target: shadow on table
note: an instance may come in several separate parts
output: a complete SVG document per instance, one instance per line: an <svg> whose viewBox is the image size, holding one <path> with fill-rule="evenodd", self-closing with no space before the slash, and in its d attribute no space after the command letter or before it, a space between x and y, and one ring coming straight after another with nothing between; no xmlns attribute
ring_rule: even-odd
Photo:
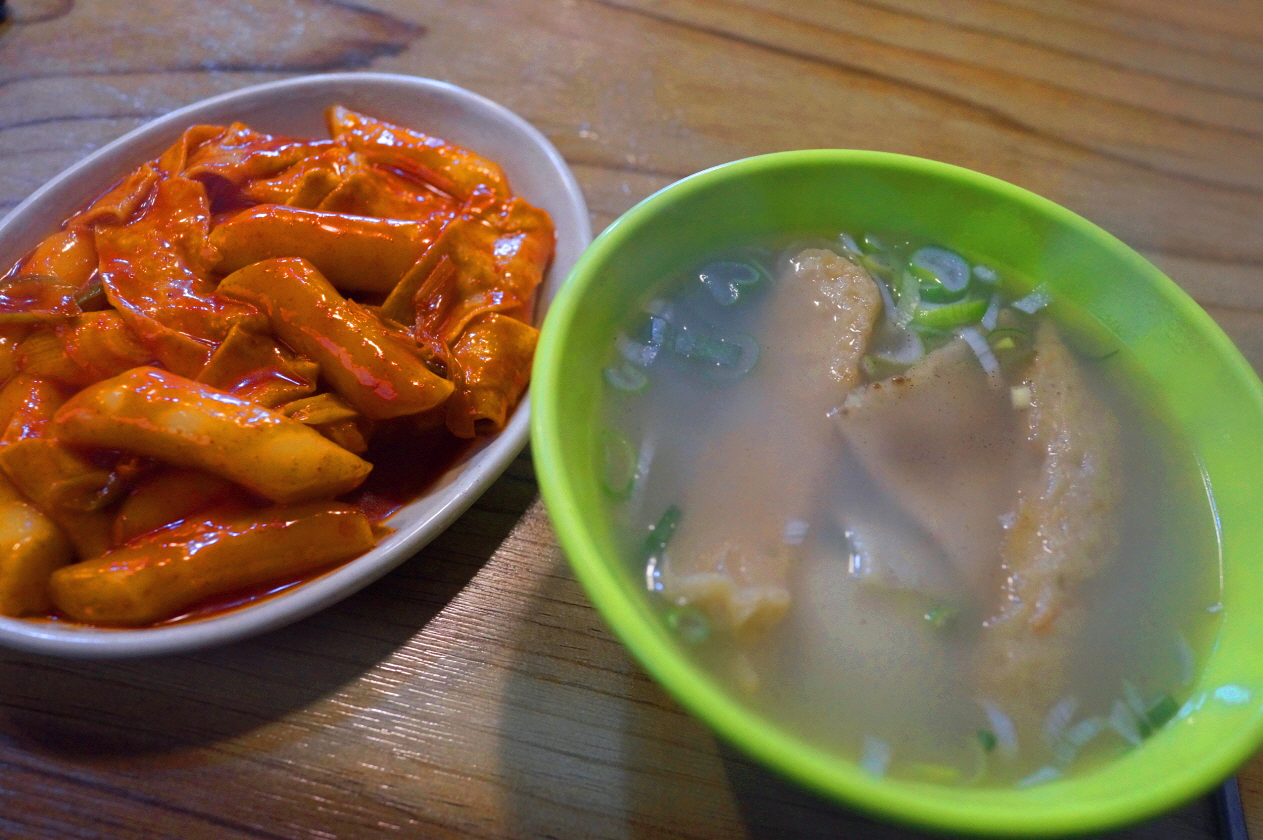
<svg viewBox="0 0 1263 840"><path fill-rule="evenodd" d="M522 482L509 475L491 488L479 504L427 547L384 578L330 608L293 625L231 645L190 654L117 661L74 660L0 651L0 756L9 748L83 758L167 753L229 739L271 723L351 683L408 642L465 587L508 534L529 501L514 485Z"/></svg>
<svg viewBox="0 0 1263 840"><path fill-rule="evenodd" d="M938 835L873 821L858 813L835 806L751 763L732 748L720 745L728 778L752 840L782 840L817 837L824 838L862 837L868 840L930 840ZM1091 836L1107 840L1218 840L1221 836L1216 809L1212 798L1207 796L1163 817L1124 830Z"/></svg>

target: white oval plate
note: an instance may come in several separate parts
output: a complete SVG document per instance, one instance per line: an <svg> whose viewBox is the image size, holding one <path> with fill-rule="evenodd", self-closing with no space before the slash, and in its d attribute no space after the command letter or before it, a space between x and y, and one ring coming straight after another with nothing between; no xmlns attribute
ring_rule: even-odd
<svg viewBox="0 0 1263 840"><path fill-rule="evenodd" d="M549 303L592 237L587 208L574 176L558 152L540 132L505 107L449 83L407 76L353 73L310 76L268 83L217 96L178 109L106 145L45 184L0 222L0 272L6 269L67 218L137 165L157 157L191 125L241 122L266 133L306 137L327 137L324 110L335 103L448 140L501 164L515 193L551 214L557 234L557 249L539 295L536 317L540 324ZM0 618L0 645L41 653L96 658L165 654L221 644L270 630L312 614L357 591L413 555L460 516L506 468L528 441L528 397L499 434L481 441L423 497L405 506L387 521L395 530L370 552L318 578L260 602L208 618L144 629L101 629L49 621Z"/></svg>

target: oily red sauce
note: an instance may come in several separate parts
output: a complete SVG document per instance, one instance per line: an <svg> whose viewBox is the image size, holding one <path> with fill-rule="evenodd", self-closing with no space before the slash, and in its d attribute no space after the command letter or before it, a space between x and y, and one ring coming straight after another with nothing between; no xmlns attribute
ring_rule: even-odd
<svg viewBox="0 0 1263 840"><path fill-rule="evenodd" d="M375 465L363 485L340 499L360 509L374 524L389 528L388 518L404 506L432 490L448 471L455 467L469 452L477 440L458 438L444 427L420 433L402 429L387 429L375 437L364 457ZM345 561L325 566L302 575L283 578L217 595L194 604L179 615L150 626L165 626L205 619L268 600L321 577L350 561ZM55 613L42 619L48 621L76 623ZM131 626L122 629L141 629ZM27 620L41 620L36 616Z"/></svg>
<svg viewBox="0 0 1263 840"><path fill-rule="evenodd" d="M419 434L409 434L385 432L374 437L364 458L375 465L363 485L342 498L361 509L372 523L379 524L406 504L424 494L470 450L475 440L459 438L443 427Z"/></svg>

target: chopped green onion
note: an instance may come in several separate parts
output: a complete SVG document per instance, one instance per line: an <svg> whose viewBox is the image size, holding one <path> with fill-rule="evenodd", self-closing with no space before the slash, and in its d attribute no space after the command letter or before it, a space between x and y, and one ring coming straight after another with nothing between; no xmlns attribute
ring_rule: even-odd
<svg viewBox="0 0 1263 840"><path fill-rule="evenodd" d="M911 365L894 361L876 354L871 354L863 356L860 363L861 371L870 383L878 381L902 374L906 371Z"/></svg>
<svg viewBox="0 0 1263 840"><path fill-rule="evenodd" d="M849 233L843 232L838 235L838 241L843 250L848 254L852 256L859 256L861 253L861 248L852 236Z"/></svg>
<svg viewBox="0 0 1263 840"><path fill-rule="evenodd" d="M630 363L647 368L653 361L671 329L671 323L666 315L661 315L647 310L642 313L642 319L637 327L624 333L618 333L619 350ZM634 351L630 355L628 349ZM649 355L644 355L647 350Z"/></svg>
<svg viewBox="0 0 1263 840"><path fill-rule="evenodd" d="M755 286L761 281L768 278L767 272L761 267L744 262L730 261L719 261L705 266L698 275L715 300L720 304L726 306L736 303L748 288Z"/></svg>
<svg viewBox="0 0 1263 840"><path fill-rule="evenodd" d="M1102 324L1081 313L1076 313L1059 323L1060 333L1063 339L1080 357L1095 362L1104 362L1120 352L1121 346L1118 337Z"/></svg>
<svg viewBox="0 0 1263 840"><path fill-rule="evenodd" d="M1191 683L1196 673L1196 658L1192 648L1183 633L1176 632L1175 647L1178 661L1180 666L1179 673L1179 683L1185 687Z"/></svg>
<svg viewBox="0 0 1263 840"><path fill-rule="evenodd" d="M920 288L920 296L922 300L934 303L948 303L957 301L963 298L967 293L967 289L951 290L936 280L926 280L918 274L916 269L909 269L909 273L918 277Z"/></svg>
<svg viewBox="0 0 1263 840"><path fill-rule="evenodd" d="M1017 349L1029 346L1031 342L1029 335L1021 329L1005 327L1000 327L991 331L988 335L988 340L994 351Z"/></svg>
<svg viewBox="0 0 1263 840"><path fill-rule="evenodd" d="M1069 725L1078 707L1078 699L1072 696L1067 696L1060 700L1051 707L1046 715L1044 722L1043 735L1046 742L1053 743L1057 741Z"/></svg>
<svg viewBox="0 0 1263 840"><path fill-rule="evenodd" d="M1170 695L1164 695L1149 706L1145 714L1145 720L1149 729L1149 734L1158 730L1171 720L1179 712L1180 704Z"/></svg>
<svg viewBox="0 0 1263 840"><path fill-rule="evenodd" d="M625 361L619 366L607 366L603 371L604 380L612 387L618 390L631 393L638 393L643 391L647 388L649 381L645 373L637 367Z"/></svg>
<svg viewBox="0 0 1263 840"><path fill-rule="evenodd" d="M1065 768L1071 765L1079 752L1083 747L1107 729L1105 719L1096 716L1086 718L1068 727L1054 746L1053 755L1055 765Z"/></svg>
<svg viewBox="0 0 1263 840"><path fill-rule="evenodd" d="M1077 747L1082 747L1105 730L1105 721L1099 717L1089 717L1075 724L1067 729L1064 736L1067 741Z"/></svg>
<svg viewBox="0 0 1263 840"><path fill-rule="evenodd" d="M1134 714L1123 700L1119 699L1114 702L1108 720L1109 725L1121 736L1132 745L1139 745L1142 739Z"/></svg>
<svg viewBox="0 0 1263 840"><path fill-rule="evenodd" d="M922 336L912 329L896 327L890 324L883 324L875 331L872 341L871 355L880 363L887 366L905 369L918 361L925 355L925 345Z"/></svg>
<svg viewBox="0 0 1263 840"><path fill-rule="evenodd" d="M983 336L974 327L964 327L958 331L957 335L966 342L974 353L987 376L996 378L1001 372L1001 366L994 353Z"/></svg>
<svg viewBox="0 0 1263 840"><path fill-rule="evenodd" d="M735 379L749 372L757 361L760 346L750 335L738 334L722 339L712 337L693 329L684 328L677 331L670 343L671 349L680 356L712 366L716 375L726 379Z"/></svg>
<svg viewBox="0 0 1263 840"><path fill-rule="evenodd" d="M669 505L656 523L649 528L649 534L645 542L646 554L660 554L665 548L677 528L681 515L680 509L675 505Z"/></svg>
<svg viewBox="0 0 1263 840"><path fill-rule="evenodd" d="M975 784L982 780L988 773L988 757L995 749L998 743L995 735L988 730L978 730L975 737L968 740L968 745L974 760L974 765L968 777L962 780L964 784Z"/></svg>
<svg viewBox="0 0 1263 840"><path fill-rule="evenodd" d="M690 606L686 606L667 612L666 621L671 630L683 641L690 645L697 645L706 641L710 636L712 628L709 619L699 610Z"/></svg>
<svg viewBox="0 0 1263 840"><path fill-rule="evenodd" d="M661 318L670 323L675 314L675 307L671 301L661 298L654 298L645 305L644 312L648 315Z"/></svg>
<svg viewBox="0 0 1263 840"><path fill-rule="evenodd" d="M1139 691L1133 683L1125 678L1121 680L1122 694L1123 698L1137 719L1138 720L1143 720L1147 707Z"/></svg>
<svg viewBox="0 0 1263 840"><path fill-rule="evenodd" d="M1008 327L1001 327L993 330L987 335L987 341L995 355L1002 368L1009 370L1016 368L1025 363L1033 352L1033 344L1030 336L1024 330Z"/></svg>
<svg viewBox="0 0 1263 840"><path fill-rule="evenodd" d="M678 525L681 515L680 509L675 505L669 505L655 524L651 525L642 547L642 555L645 559L647 589L653 591L662 591L661 566L666 548Z"/></svg>
<svg viewBox="0 0 1263 840"><path fill-rule="evenodd" d="M642 368L650 366L656 358L665 335L666 322L659 318L652 318L651 322L661 328L651 326L651 334L650 341L643 343L621 332L616 338L616 348L621 356L632 364Z"/></svg>
<svg viewBox="0 0 1263 840"><path fill-rule="evenodd" d="M996 328L1000 312L1001 300L999 292L993 292L989 299L987 308L980 320L980 325L989 331Z"/></svg>
<svg viewBox="0 0 1263 840"><path fill-rule="evenodd" d="M1060 777L1062 773L1058 768L1051 766L1045 766L1015 783L1015 787L1020 788L1027 788L1046 783Z"/></svg>
<svg viewBox="0 0 1263 840"><path fill-rule="evenodd" d="M722 342L729 347L737 347L738 353L736 361L731 364L717 365L711 372L717 379L730 380L738 379L750 372L758 361L760 346L753 337L743 333L738 333L725 338Z"/></svg>
<svg viewBox="0 0 1263 840"><path fill-rule="evenodd" d="M904 767L904 772L932 783L945 785L959 782L963 774L959 768L948 765L925 762L915 762Z"/></svg>
<svg viewBox="0 0 1263 840"><path fill-rule="evenodd" d="M893 259L887 253L870 253L862 254L857 258L860 265L870 273L875 279L888 281L895 276L896 267Z"/></svg>
<svg viewBox="0 0 1263 840"><path fill-rule="evenodd" d="M602 459L602 482L607 491L617 496L625 496L631 489L638 465L636 452L623 434L611 429L604 429L601 434L600 439Z"/></svg>
<svg viewBox="0 0 1263 840"><path fill-rule="evenodd" d="M885 740L871 736L865 736L860 761L860 765L865 771L878 778L883 777L888 769L892 753L891 745Z"/></svg>
<svg viewBox="0 0 1263 840"><path fill-rule="evenodd" d="M874 234L870 233L866 233L860 240L860 247L867 253L883 252L887 250L886 244L878 237Z"/></svg>
<svg viewBox="0 0 1263 840"><path fill-rule="evenodd" d="M988 700L981 700L980 704L984 711L990 725L990 730L994 735L998 749L1005 756L1010 759L1016 756L1018 752L1018 740L1016 728L1012 720L999 706Z"/></svg>
<svg viewBox="0 0 1263 840"><path fill-rule="evenodd" d="M935 605L925 612L923 617L926 622L937 629L945 629L952 625L959 615L960 611L958 607L951 605Z"/></svg>
<svg viewBox="0 0 1263 840"><path fill-rule="evenodd" d="M912 324L933 329L948 330L977 322L987 310L988 304L987 299L968 299L963 301L935 306L921 306L912 317Z"/></svg>
<svg viewBox="0 0 1263 840"><path fill-rule="evenodd" d="M969 264L959 255L947 249L936 246L925 246L918 249L912 254L909 264L911 270L917 273L921 280L941 285L946 292L962 292L968 284L970 273Z"/></svg>
<svg viewBox="0 0 1263 840"><path fill-rule="evenodd" d="M990 285L995 285L999 283L999 275L995 270L983 265L979 264L972 267L972 276L980 282Z"/></svg>
<svg viewBox="0 0 1263 840"><path fill-rule="evenodd" d="M913 321L920 305L920 283L909 271L903 271L899 277L899 282L895 290L897 298L895 313L891 319L896 327L905 327Z"/></svg>
<svg viewBox="0 0 1263 840"><path fill-rule="evenodd" d="M1044 308L1051 302L1051 298L1044 285L1040 284L1028 294L1012 303L1012 307L1027 314L1033 314Z"/></svg>
<svg viewBox="0 0 1263 840"><path fill-rule="evenodd" d="M676 353L686 358L714 364L718 366L732 366L740 359L741 348L735 344L711 337L694 329L684 328L677 331L671 344L671 349Z"/></svg>

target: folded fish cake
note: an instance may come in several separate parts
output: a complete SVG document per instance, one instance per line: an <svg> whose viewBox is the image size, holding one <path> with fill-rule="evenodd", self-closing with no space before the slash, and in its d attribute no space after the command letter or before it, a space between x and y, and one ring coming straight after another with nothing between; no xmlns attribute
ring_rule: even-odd
<svg viewBox="0 0 1263 840"><path fill-rule="evenodd" d="M70 542L53 521L24 499L14 486L0 473L0 533L5 537L0 543L0 615L13 616L35 615L47 612L51 605L47 585L51 573L74 559L74 549Z"/></svg>
<svg viewBox="0 0 1263 840"><path fill-rule="evenodd" d="M438 227L417 222L389 219L378 219L273 205L261 205L244 211L216 228L210 236L211 244L220 251L219 270L226 274L267 259L289 257L306 259L340 290L388 294L439 234Z"/></svg>
<svg viewBox="0 0 1263 840"><path fill-rule="evenodd" d="M685 491L680 526L669 549L663 580L664 595L673 602L697 604L721 626L749 632L764 630L778 622L790 604L790 579L795 551L784 539L787 526L810 519L817 495L826 481L829 463L817 454L829 446L833 433L827 413L860 381L860 363L870 334L880 317L882 301L877 285L865 270L829 251L814 249L801 252L778 280L758 362L745 383L769 409L764 424L740 426L711 440L698 459L696 482Z"/></svg>
<svg viewBox="0 0 1263 840"><path fill-rule="evenodd" d="M298 575L356 556L370 549L376 538L364 513L343 505L318 502L304 505L275 507L253 512L219 510L195 517L169 529L156 531L93 560L62 567L51 576L50 591L54 605L64 614L76 620L109 625L144 625L168 618L204 598Z"/></svg>
<svg viewBox="0 0 1263 840"><path fill-rule="evenodd" d="M354 302L346 299L306 260L295 258L276 258L252 264L225 278L218 288L219 295L253 304L266 314L276 335L294 350L314 360L335 391L369 419L385 419L422 412L441 404L453 392L453 384L430 371L421 358L416 342L409 336L398 332Z"/></svg>

